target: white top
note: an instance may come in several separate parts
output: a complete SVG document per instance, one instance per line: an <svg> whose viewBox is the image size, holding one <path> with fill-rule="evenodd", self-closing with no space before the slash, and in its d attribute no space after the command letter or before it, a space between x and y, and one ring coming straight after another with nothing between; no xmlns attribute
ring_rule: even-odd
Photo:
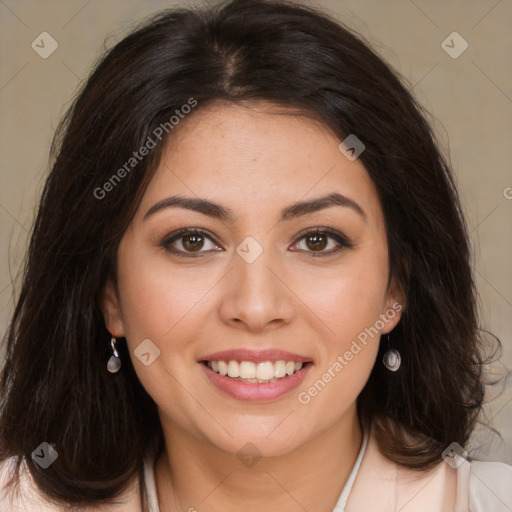
<svg viewBox="0 0 512 512"><path fill-rule="evenodd" d="M512 512L512 466L501 462L464 461L455 471L444 462L422 477L408 470L397 470L397 466L379 454L375 440L368 432L364 432L362 445L348 479L332 512L358 512L369 510L376 512L393 512L397 510L404 512L494 512ZM59 512L66 509L50 504L39 493L23 462L22 473L21 499L12 500L4 488L6 478L18 458L14 456L0 464L0 512ZM144 462L144 480L150 512L160 512L158 502L155 475L156 458L146 458ZM136 484L126 500L122 499L112 507L94 507L94 512L101 510L121 512L140 512L140 500ZM442 505L442 496L456 490L456 506L449 509Z"/></svg>
<svg viewBox="0 0 512 512"><path fill-rule="evenodd" d="M470 463L466 462L460 467L457 488L458 494L464 496L469 492L469 512L508 512L512 512L512 466L504 463L474 461ZM362 444L354 465L335 506L332 512L345 512L345 508L364 456L368 443L368 432L364 431ZM149 507L149 512L160 512L157 494L154 469L155 462L147 458L144 463L144 475ZM464 507L464 512L468 512Z"/></svg>
<svg viewBox="0 0 512 512"><path fill-rule="evenodd" d="M363 439L362 444L354 465L347 481L333 510L333 512L344 512L347 501L352 487L356 477L368 443L368 433L366 430L363 435ZM154 468L155 462L147 458L144 463L144 475L149 507L149 512L160 512L157 494Z"/></svg>

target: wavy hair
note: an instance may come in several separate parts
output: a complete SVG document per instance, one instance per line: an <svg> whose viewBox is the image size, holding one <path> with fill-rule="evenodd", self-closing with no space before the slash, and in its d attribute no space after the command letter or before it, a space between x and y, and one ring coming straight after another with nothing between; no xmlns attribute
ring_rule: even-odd
<svg viewBox="0 0 512 512"><path fill-rule="evenodd" d="M357 401L360 421L373 426L381 452L389 459L409 468L426 469L440 462L442 451L453 441L466 445L483 402L482 353L478 329L477 294L471 269L469 237L451 170L436 141L425 114L398 73L390 69L363 38L322 11L293 2L274 0L236 0L218 5L165 10L146 20L101 57L58 127L51 148L50 167L30 239L19 297L5 338L6 358L0 381L0 460L16 455L25 460L38 488L54 501L82 505L105 502L116 498L138 474L143 490L143 458L149 451L163 449L163 437L156 406L135 375L125 343L119 345L123 371L113 375L106 371L110 339L99 305L99 295L108 278L116 279L116 250L159 163L163 141L118 182L111 185L107 198L97 193L174 112L194 97L197 110L216 101L240 103L264 100L321 121L342 139L354 133L367 147L359 157L376 187L384 214L389 250L390 274L404 291L407 302L400 322L391 334L392 343L402 354L402 368L393 374L377 363ZM54 445L59 457L47 470L40 470L30 455L43 440Z"/></svg>

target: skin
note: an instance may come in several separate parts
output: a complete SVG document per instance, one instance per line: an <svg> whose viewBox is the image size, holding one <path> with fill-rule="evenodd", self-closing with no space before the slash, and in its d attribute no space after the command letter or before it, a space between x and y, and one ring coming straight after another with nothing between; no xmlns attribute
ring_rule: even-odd
<svg viewBox="0 0 512 512"><path fill-rule="evenodd" d="M362 442L362 431L357 419L355 401L364 386L375 363L380 335L375 336L307 405L299 402L296 395L312 386L352 344L356 337L404 298L392 280L388 288L389 267L384 218L375 187L360 160L350 161L338 150L340 140L323 125L311 119L276 111L273 105L260 102L241 106L217 104L195 111L171 133L159 166L118 249L118 288L107 282L101 303L107 327L114 337L126 337L137 376L158 406L167 448L156 463L156 480L161 511L239 511L241 502L255 512L273 510L331 512L351 471ZM257 350L277 348L304 355L313 360L313 366L299 388L278 399L261 403L240 402L213 387L196 361L212 352L242 347ZM231 209L236 218L227 223L192 210L174 207L163 209L143 220L145 213L160 200L175 194L204 198ZM350 207L334 206L279 223L279 211L292 203L320 197L337 191L357 202L367 215L366 221ZM182 227L201 228L212 234L198 246L201 257L180 257L165 249L163 242ZM354 246L328 255L339 243L330 236L319 249L301 231L318 227L329 227L344 234ZM253 263L247 263L235 250L247 236L253 237L264 251ZM132 353L144 339L150 339L162 353L147 367ZM245 466L236 455L250 441L263 457L252 467ZM196 254L181 237L171 244L176 250ZM392 330L401 318L399 312L381 328L382 335Z"/></svg>

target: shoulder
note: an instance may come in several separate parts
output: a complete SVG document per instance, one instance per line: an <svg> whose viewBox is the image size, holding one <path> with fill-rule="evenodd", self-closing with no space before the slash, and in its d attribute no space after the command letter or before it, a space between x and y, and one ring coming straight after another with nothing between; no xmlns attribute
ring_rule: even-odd
<svg viewBox="0 0 512 512"><path fill-rule="evenodd" d="M444 460L431 470L417 474L409 470L399 470L397 488L401 490L401 497L406 511L410 510L404 504L413 505L411 510L418 511L429 510L442 511L446 510L480 512L512 512L512 466L501 462L470 461L462 459L457 464L453 465Z"/></svg>
<svg viewBox="0 0 512 512"><path fill-rule="evenodd" d="M4 460L0 464L0 510L8 510L14 512L61 512L63 508L48 502L40 495L36 487L24 462L21 463L19 484L16 488L6 485L12 480L18 459L17 455Z"/></svg>
<svg viewBox="0 0 512 512"><path fill-rule="evenodd" d="M375 439L371 436L357 476L345 508L345 512L358 512L362 510L373 510L381 512L389 512L397 510L404 512L439 512L443 511L462 512L512 512L512 466L504 463L492 462L469 461L464 459L451 461L443 460L433 468L428 470L415 470L398 465L384 456L380 451Z"/></svg>
<svg viewBox="0 0 512 512"><path fill-rule="evenodd" d="M476 512L486 512L491 510L494 512L509 512L512 508L512 465L499 462L490 462L472 461L470 465L469 488L469 500L470 510Z"/></svg>
<svg viewBox="0 0 512 512"><path fill-rule="evenodd" d="M0 511L21 512L60 512L69 511L69 508L49 501L42 495L34 481L24 461L21 463L19 485L16 489L7 485L13 476L18 459L16 455L1 462L0 463ZM134 481L120 498L115 500L115 504L108 504L78 508L82 512L138 512L141 508L141 502L138 482Z"/></svg>

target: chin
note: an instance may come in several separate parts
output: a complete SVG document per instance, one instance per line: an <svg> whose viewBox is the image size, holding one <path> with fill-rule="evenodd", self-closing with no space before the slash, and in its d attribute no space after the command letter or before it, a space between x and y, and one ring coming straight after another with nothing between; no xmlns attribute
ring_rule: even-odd
<svg viewBox="0 0 512 512"><path fill-rule="evenodd" d="M306 441L298 438L290 431L284 430L279 432L279 426L276 430L275 425L279 423L274 422L274 426L264 432L251 432L247 429L239 428L241 427L231 429L225 425L225 427L229 434L224 432L220 438L216 436L212 437L208 436L211 444L215 445L218 449L236 456L241 459L246 456L261 457L276 457L284 455L291 452L300 447L302 443ZM233 437L229 436L230 433Z"/></svg>

